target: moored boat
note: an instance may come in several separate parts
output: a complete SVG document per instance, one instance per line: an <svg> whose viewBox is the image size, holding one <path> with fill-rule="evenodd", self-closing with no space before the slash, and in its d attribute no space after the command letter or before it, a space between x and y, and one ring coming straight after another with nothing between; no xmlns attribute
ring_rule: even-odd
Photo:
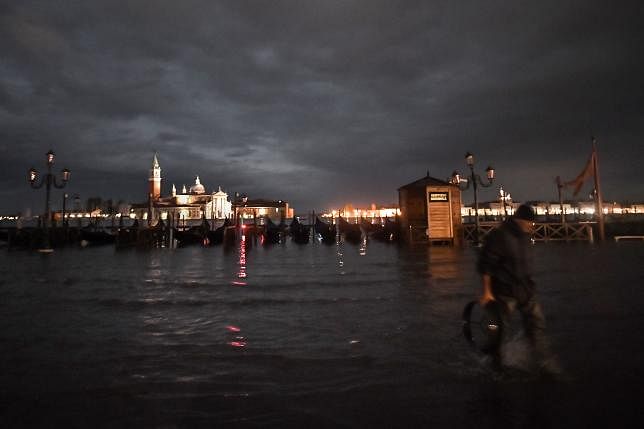
<svg viewBox="0 0 644 429"><path fill-rule="evenodd" d="M338 226L340 234L343 236L345 241L354 244L356 244L360 242L362 238L362 232L359 224L354 224L350 223L342 217L338 217Z"/></svg>
<svg viewBox="0 0 644 429"><path fill-rule="evenodd" d="M316 217L315 224L315 233L319 235L322 242L326 244L334 244L336 241L336 229L335 225L329 224Z"/></svg>
<svg viewBox="0 0 644 429"><path fill-rule="evenodd" d="M264 245L276 244L280 242L281 234L281 230L280 226L275 224L269 217L265 217L265 221L264 226L261 233L261 243Z"/></svg>
<svg viewBox="0 0 644 429"><path fill-rule="evenodd" d="M310 227L301 223L295 216L290 224L289 231L293 242L299 244L308 244L310 237Z"/></svg>

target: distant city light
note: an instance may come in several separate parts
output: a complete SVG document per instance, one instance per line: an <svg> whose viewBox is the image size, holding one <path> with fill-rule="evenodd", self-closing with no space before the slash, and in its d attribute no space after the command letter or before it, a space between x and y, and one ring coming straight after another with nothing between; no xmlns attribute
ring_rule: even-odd
<svg viewBox="0 0 644 429"><path fill-rule="evenodd" d="M339 216L347 218L393 218L401 214L400 209L396 207L388 207L376 208L374 204L369 208L354 208L352 204L347 204L344 209L334 209L328 212L322 213L319 216L327 218L331 217L335 218Z"/></svg>

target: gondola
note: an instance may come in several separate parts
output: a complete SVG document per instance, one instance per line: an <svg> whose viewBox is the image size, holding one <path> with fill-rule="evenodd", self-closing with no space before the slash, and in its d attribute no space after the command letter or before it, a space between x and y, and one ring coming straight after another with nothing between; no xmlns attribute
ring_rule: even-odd
<svg viewBox="0 0 644 429"><path fill-rule="evenodd" d="M380 228L380 224L374 224L363 218L361 216L359 224L360 226L365 235L370 235L375 232Z"/></svg>
<svg viewBox="0 0 644 429"><path fill-rule="evenodd" d="M88 228L82 228L80 231L80 239L82 245L103 245L114 244L116 241L116 235L107 232L103 230L94 229L92 226Z"/></svg>
<svg viewBox="0 0 644 429"><path fill-rule="evenodd" d="M206 237L207 237L200 226L195 226L183 231L173 228L173 237L177 240L180 247L191 245L203 244Z"/></svg>
<svg viewBox="0 0 644 429"><path fill-rule="evenodd" d="M31 227L23 227L25 228L16 229L8 233L6 240L7 246L13 248L33 248L40 245L44 237L43 229Z"/></svg>
<svg viewBox="0 0 644 429"><path fill-rule="evenodd" d="M375 229L372 233L372 238L379 241L388 242L394 242L398 240L399 236L399 225L397 221L392 221L388 219L385 219L384 225L377 225Z"/></svg>
<svg viewBox="0 0 644 429"><path fill-rule="evenodd" d="M359 224L352 224L350 223L342 217L338 217L338 225L339 231L343 236L345 241L354 244L356 244L360 242L362 238L362 234L361 229Z"/></svg>
<svg viewBox="0 0 644 429"><path fill-rule="evenodd" d="M295 216L290 224L289 231L293 242L300 244L306 244L309 242L310 234L310 227L299 222L299 221Z"/></svg>
<svg viewBox="0 0 644 429"><path fill-rule="evenodd" d="M138 219L135 219L133 223L130 227L126 228L119 226L119 228L116 239L116 245L117 249L133 247L138 245L139 235L139 224ZM122 225L122 219L121 217L120 225Z"/></svg>
<svg viewBox="0 0 644 429"><path fill-rule="evenodd" d="M193 226L186 230L181 231L173 227L173 233L174 237L178 242L181 247L189 245L198 245L196 244L204 245L208 245L208 233L210 229L210 226L207 220L203 217L202 222L199 226Z"/></svg>
<svg viewBox="0 0 644 429"><path fill-rule="evenodd" d="M264 227L261 234L261 243L264 245L276 244L280 242L281 235L281 231L280 226L275 224L269 217L266 217Z"/></svg>
<svg viewBox="0 0 644 429"><path fill-rule="evenodd" d="M397 218L393 221L386 218L384 226L385 235L389 242L393 242L398 241L400 234L400 225Z"/></svg>
<svg viewBox="0 0 644 429"><path fill-rule="evenodd" d="M208 243L210 246L223 244L224 239L225 229L231 225L230 219L226 218L223 224L219 227L214 230L207 232Z"/></svg>
<svg viewBox="0 0 644 429"><path fill-rule="evenodd" d="M326 244L334 244L336 241L336 229L335 225L328 224L316 217L315 224L315 233L320 235L322 242Z"/></svg>

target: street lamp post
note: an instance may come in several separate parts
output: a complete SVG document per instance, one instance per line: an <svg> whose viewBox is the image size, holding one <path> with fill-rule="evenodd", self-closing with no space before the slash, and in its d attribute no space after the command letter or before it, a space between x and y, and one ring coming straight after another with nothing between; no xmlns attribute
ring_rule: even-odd
<svg viewBox="0 0 644 429"><path fill-rule="evenodd" d="M63 194L62 209L62 225L65 230L66 230L67 226L66 217L66 203L68 196L67 192Z"/></svg>
<svg viewBox="0 0 644 429"><path fill-rule="evenodd" d="M74 194L73 197L73 209L76 213L77 224L79 228L82 226L82 220L80 216L81 211L81 202L79 194Z"/></svg>
<svg viewBox="0 0 644 429"><path fill-rule="evenodd" d="M46 155L47 169L47 173L45 174L38 180L38 173L36 169L32 167L29 171L29 175L28 179L32 188L39 189L45 186L46 190L45 209L45 218L43 222L43 228L45 239L43 251L51 251L51 247L49 239L48 225L51 220L50 203L50 199L51 187L53 186L60 189L65 187L70 177L70 170L66 169L66 168L61 171L62 177L62 181L59 183L56 175L51 172L55 157L54 152L50 150Z"/></svg>
<svg viewBox="0 0 644 429"><path fill-rule="evenodd" d="M465 191L472 185L474 195L475 215L475 244L478 245L480 241L480 230L478 210L478 186L487 187L492 185L494 179L495 169L489 165L486 170L487 181L483 181L479 175L474 172L474 156L468 151L465 156L466 163L470 171L469 177L465 178L461 177L457 170L452 173L452 183L458 185L461 190Z"/></svg>

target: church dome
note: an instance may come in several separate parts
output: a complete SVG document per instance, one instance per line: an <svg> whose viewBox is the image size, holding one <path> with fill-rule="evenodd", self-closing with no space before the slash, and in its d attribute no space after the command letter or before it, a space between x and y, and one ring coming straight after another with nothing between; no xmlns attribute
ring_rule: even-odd
<svg viewBox="0 0 644 429"><path fill-rule="evenodd" d="M189 192L192 194L204 194L205 192L205 188L200 182L199 176L197 176L195 182L195 184L191 186Z"/></svg>

